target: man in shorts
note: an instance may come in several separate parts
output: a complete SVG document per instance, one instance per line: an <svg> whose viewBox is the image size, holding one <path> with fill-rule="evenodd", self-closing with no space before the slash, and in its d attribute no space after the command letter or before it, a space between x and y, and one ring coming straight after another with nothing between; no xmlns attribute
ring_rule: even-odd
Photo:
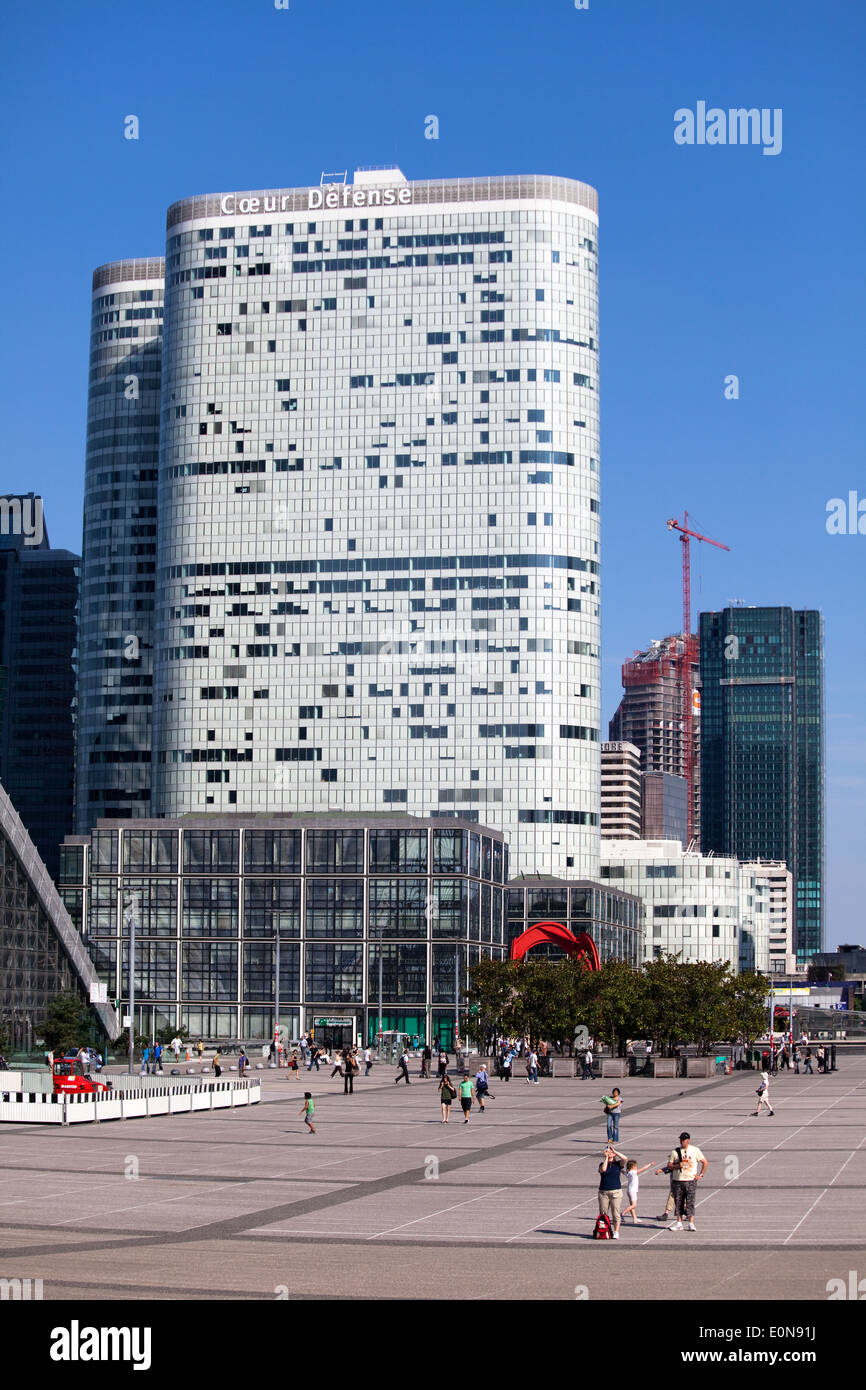
<svg viewBox="0 0 866 1390"><path fill-rule="evenodd" d="M670 1230L679 1231L684 1229L683 1216L687 1218L689 1231L696 1231L694 1219L696 1188L697 1181L701 1180L708 1167L708 1162L699 1148L690 1144L690 1135L684 1131L680 1136L680 1146L671 1152L666 1166L670 1169L672 1178L671 1184L675 1203L675 1221L669 1226Z"/></svg>
<svg viewBox="0 0 866 1390"><path fill-rule="evenodd" d="M469 1124L469 1117L472 1105L472 1083L468 1072L464 1072L463 1080L459 1085L459 1093L461 1106L464 1116L464 1123Z"/></svg>

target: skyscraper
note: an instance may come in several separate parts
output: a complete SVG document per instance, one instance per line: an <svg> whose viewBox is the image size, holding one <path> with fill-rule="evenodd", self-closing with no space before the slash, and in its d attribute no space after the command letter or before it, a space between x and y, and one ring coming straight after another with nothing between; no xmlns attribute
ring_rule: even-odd
<svg viewBox="0 0 866 1390"><path fill-rule="evenodd" d="M599 514L597 200L594 189L572 180L539 176L408 182L398 170L358 171L352 183L189 198L169 208L161 420L152 814L399 809L414 815L460 816L502 828L520 871L597 874L599 834Z"/></svg>
<svg viewBox="0 0 866 1390"><path fill-rule="evenodd" d="M164 261L156 258L113 262L99 267L93 274L80 632L76 818L78 833L86 833L98 817L134 817L150 815L154 579L156 546L162 316Z"/></svg>
<svg viewBox="0 0 866 1390"><path fill-rule="evenodd" d="M58 873L60 840L71 830L74 769L74 723L76 626L80 558L71 552L50 547L41 498L32 494L0 497L0 667L6 674L0 678L0 733L0 777L51 875Z"/></svg>
<svg viewBox="0 0 866 1390"><path fill-rule="evenodd" d="M665 773L675 778L686 778L685 749L683 731L683 703L679 663L682 651L682 636L674 635L652 642L646 651L638 652L622 666L624 696L609 725L610 740L626 740L640 748L642 773ZM698 840L701 794L700 771L701 726L698 664L692 666L694 764L691 793L693 806L694 839ZM679 820L680 789L668 781L652 791L652 807L658 808L660 796L671 804L663 817L670 825ZM661 828L657 814L653 809L650 823L644 830L644 838L657 838Z"/></svg>
<svg viewBox="0 0 866 1390"><path fill-rule="evenodd" d="M640 751L635 745L625 742L604 742L601 747L601 839L641 839L641 788Z"/></svg>
<svg viewBox="0 0 866 1390"><path fill-rule="evenodd" d="M794 949L800 964L822 948L823 918L824 775L823 770L823 625L820 613L780 607L730 607L721 612L700 614L700 642L703 707L702 785L703 789L702 842L704 849L748 860L783 860L792 873L794 901Z"/></svg>

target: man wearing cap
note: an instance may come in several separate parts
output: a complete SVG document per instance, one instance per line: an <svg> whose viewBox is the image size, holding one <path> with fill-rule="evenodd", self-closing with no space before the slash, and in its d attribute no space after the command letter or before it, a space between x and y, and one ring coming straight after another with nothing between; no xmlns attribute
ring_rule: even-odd
<svg viewBox="0 0 866 1390"><path fill-rule="evenodd" d="M690 1144L690 1135L684 1131L680 1136L680 1146L672 1151L665 1167L671 1174L671 1184L675 1207L675 1221L669 1226L669 1230L684 1230L683 1215L687 1218L689 1231L696 1231L694 1219L696 1187L696 1182L702 1179L708 1167L708 1162L699 1148ZM659 1168L657 1175L665 1170Z"/></svg>

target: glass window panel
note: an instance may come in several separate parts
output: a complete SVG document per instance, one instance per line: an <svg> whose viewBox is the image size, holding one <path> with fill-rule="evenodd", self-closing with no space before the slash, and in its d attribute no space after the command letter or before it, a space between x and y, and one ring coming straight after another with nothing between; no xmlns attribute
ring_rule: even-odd
<svg viewBox="0 0 866 1390"><path fill-rule="evenodd" d="M170 880L124 878L122 884L124 909L122 929L124 936L128 936L130 912L134 915L136 936L177 936L177 882Z"/></svg>
<svg viewBox="0 0 866 1390"><path fill-rule="evenodd" d="M392 830L375 830L370 832L370 872L388 871L406 873L427 873L427 832Z"/></svg>
<svg viewBox="0 0 866 1390"><path fill-rule="evenodd" d="M433 830L433 873L456 873L465 872L468 849L466 832L459 830Z"/></svg>
<svg viewBox="0 0 866 1390"><path fill-rule="evenodd" d="M415 879L371 879L369 887L369 920L371 931L381 932L386 936L427 936L427 879L419 877Z"/></svg>
<svg viewBox="0 0 866 1390"><path fill-rule="evenodd" d="M306 1000L318 1004L333 1002L361 1002L363 979L363 948L360 942L348 945L320 942L309 942L306 948L305 961Z"/></svg>
<svg viewBox="0 0 866 1390"><path fill-rule="evenodd" d="M244 839L244 872L248 874L299 873L301 868L301 834L299 830L273 831L246 831Z"/></svg>
<svg viewBox="0 0 866 1390"><path fill-rule="evenodd" d="M275 942L246 943L243 948L243 1001L273 1000L275 996ZM300 996L300 945L296 943L280 943L280 1000L297 1000Z"/></svg>
<svg viewBox="0 0 866 1390"><path fill-rule="evenodd" d="M167 1001L176 999L177 942L146 940L136 940L134 976L136 1003L157 1000ZM121 994L129 999L129 943L124 941L122 951L122 967Z"/></svg>
<svg viewBox="0 0 866 1390"><path fill-rule="evenodd" d="M427 947L425 942L385 942L371 941L369 953L369 996L371 1000L378 999L378 983L379 953L382 953L383 1000L388 1003L410 1003L423 1004L426 1000Z"/></svg>
<svg viewBox="0 0 866 1390"><path fill-rule="evenodd" d="M183 834L184 844L184 872L238 872L239 832L234 830L204 831L185 830Z"/></svg>
<svg viewBox="0 0 866 1390"><path fill-rule="evenodd" d="M306 852L307 872L314 873L356 872L364 870L364 834L363 830L345 831L323 831L308 831L306 835Z"/></svg>
<svg viewBox="0 0 866 1390"><path fill-rule="evenodd" d="M364 883L363 879L308 880L306 891L305 934L311 937L330 937L363 936Z"/></svg>
<svg viewBox="0 0 866 1390"><path fill-rule="evenodd" d="M237 977L238 955L237 943L219 942L184 943L182 950L182 998L215 1001L227 999L237 999L238 982Z"/></svg>
<svg viewBox="0 0 866 1390"><path fill-rule="evenodd" d="M238 936L238 881L230 879L184 879L183 884L182 931L184 936Z"/></svg>
<svg viewBox="0 0 866 1390"><path fill-rule="evenodd" d="M244 935L248 937L261 936L273 936L278 929L281 937L300 937L300 880L282 879L250 880L244 881Z"/></svg>

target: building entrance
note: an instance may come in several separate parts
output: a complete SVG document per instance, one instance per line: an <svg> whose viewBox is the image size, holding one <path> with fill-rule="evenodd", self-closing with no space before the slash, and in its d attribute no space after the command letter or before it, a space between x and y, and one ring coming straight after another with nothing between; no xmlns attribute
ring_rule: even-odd
<svg viewBox="0 0 866 1390"><path fill-rule="evenodd" d="M339 1052L346 1047L352 1047L357 1044L355 1016L340 1017L315 1014L313 1018L314 1041L321 1048L326 1048L330 1053Z"/></svg>

